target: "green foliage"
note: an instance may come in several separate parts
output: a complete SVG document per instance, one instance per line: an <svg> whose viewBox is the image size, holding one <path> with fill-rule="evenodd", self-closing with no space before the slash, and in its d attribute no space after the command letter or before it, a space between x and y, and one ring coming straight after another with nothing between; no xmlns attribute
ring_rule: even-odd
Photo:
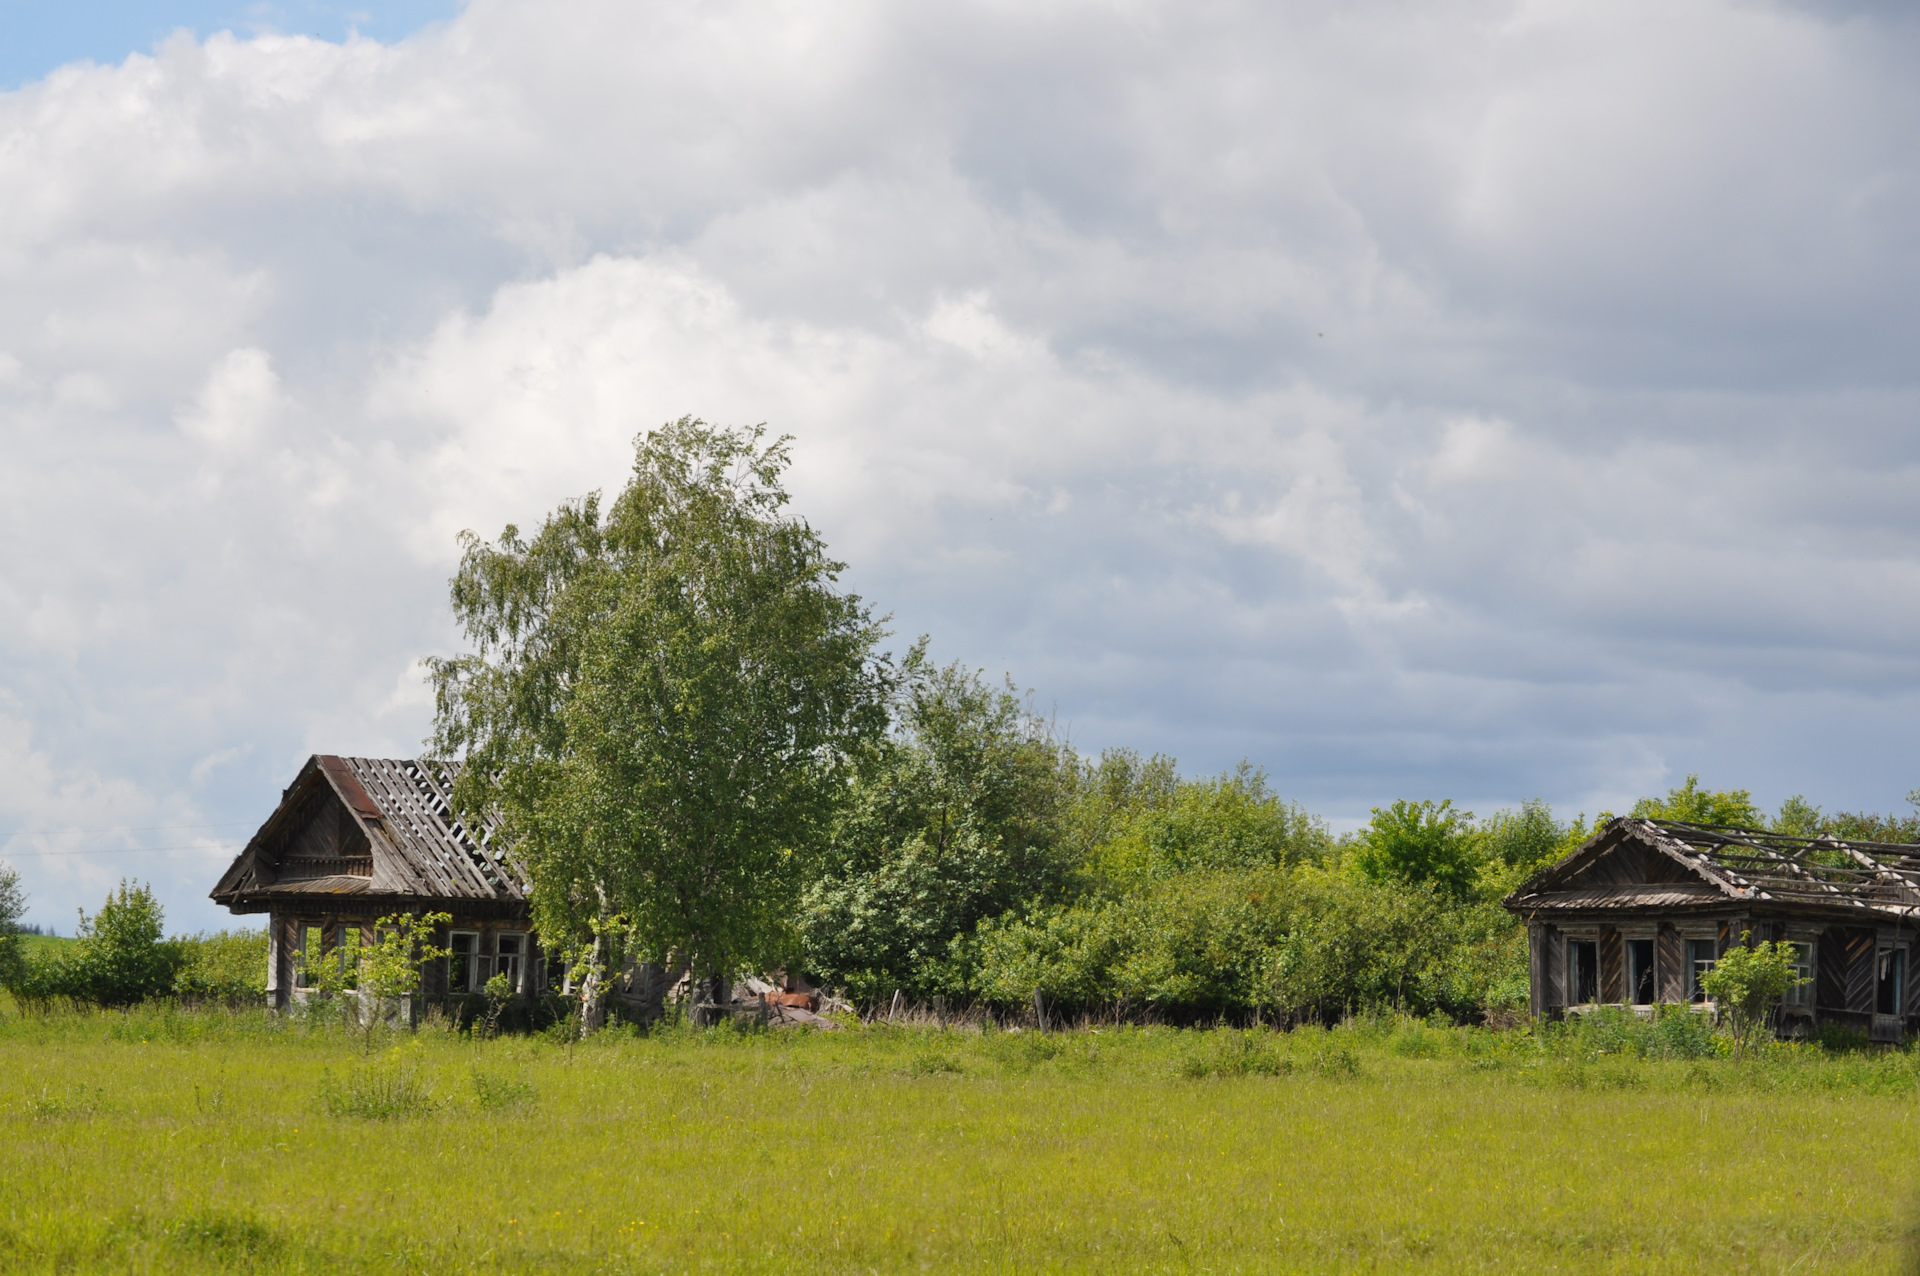
<svg viewBox="0 0 1920 1276"><path fill-rule="evenodd" d="M189 959L190 951L179 943L162 939L163 910L148 886L123 881L92 918L81 913L75 942L62 944L41 943L20 951L8 969L1 971L6 989L23 1005L45 1009L57 1003L126 1007L173 990L178 972Z"/></svg>
<svg viewBox="0 0 1920 1276"><path fill-rule="evenodd" d="M895 707L897 733L866 748L834 830L826 862L802 897L798 932L808 969L862 1000L877 1000L901 989L913 998L964 993L965 972L952 961L953 943L982 920L1058 898L1069 876L1059 834L1061 810L1074 791L1071 759L1010 686L997 687L958 664L936 669L926 662L924 640L905 659Z"/></svg>
<svg viewBox="0 0 1920 1276"><path fill-rule="evenodd" d="M1375 883L1432 884L1436 889L1457 899L1471 894L1482 860L1480 841L1471 813L1454 811L1450 800L1414 802L1402 799L1385 808L1373 808L1373 819L1354 844L1354 864L1362 874Z"/></svg>
<svg viewBox="0 0 1920 1276"><path fill-rule="evenodd" d="M192 1000L214 1000L236 1004L264 997L269 939L266 930L234 930L183 937L171 941L179 958L173 985L174 993Z"/></svg>
<svg viewBox="0 0 1920 1276"><path fill-rule="evenodd" d="M1519 1004L1526 996L1524 936L1495 904L1464 905L1429 884L1377 883L1309 866L1230 873L1194 873L1142 890L983 927L973 946L976 994L995 1005L1018 1006L1038 988L1048 1001L1083 1009L1132 1009L1178 1020L1228 1015L1328 1022L1362 1009L1393 1007L1466 1016L1489 1006Z"/></svg>
<svg viewBox="0 0 1920 1276"><path fill-rule="evenodd" d="M1728 1018L1736 1052L1744 1052L1757 1033L1766 1027L1770 1015L1787 992L1806 980L1795 976L1795 949L1783 940L1749 946L1750 932L1743 932L1739 943L1722 954L1701 982L1701 987Z"/></svg>
<svg viewBox="0 0 1920 1276"><path fill-rule="evenodd" d="M1716 1031L1712 1018L1686 1005L1660 1005L1646 1018L1615 1006L1602 1006L1546 1027L1545 1047L1556 1054L1593 1058L1605 1055L1627 1055L1644 1059L1713 1059L1725 1053L1726 1038Z"/></svg>
<svg viewBox="0 0 1920 1276"><path fill-rule="evenodd" d="M337 1078L329 1071L322 1076L319 1097L322 1108L331 1116L369 1120L396 1120L429 1115L440 1105L430 1078L420 1066L419 1050L396 1046L386 1057L347 1070Z"/></svg>
<svg viewBox="0 0 1920 1276"><path fill-rule="evenodd" d="M26 912L27 897L21 885L18 872L9 865L0 862L0 987L11 987L21 979L23 958L20 940L20 920Z"/></svg>
<svg viewBox="0 0 1920 1276"><path fill-rule="evenodd" d="M1213 778L1188 781L1162 775L1158 759L1143 765L1134 754L1111 752L1085 774L1083 802L1101 809L1097 815L1081 817L1085 824L1100 827L1102 835L1086 855L1086 866L1097 887L1127 889L1189 873L1288 867L1325 859L1333 843L1324 823L1271 792L1264 773L1243 761L1236 769Z"/></svg>
<svg viewBox="0 0 1920 1276"><path fill-rule="evenodd" d="M1701 788L1698 774L1689 774L1682 786L1671 789L1663 798L1643 798L1636 802L1630 813L1631 817L1675 820L1705 825L1764 828L1768 821L1753 802L1749 790L1706 790Z"/></svg>
<svg viewBox="0 0 1920 1276"><path fill-rule="evenodd" d="M638 955L659 958L676 949L711 979L786 947L798 895L827 836L853 755L883 732L891 670L873 653L881 631L860 599L835 588L840 570L813 528L784 512L787 441L762 444L763 429L723 430L686 417L638 439L633 477L603 521L597 495L559 507L530 542L510 526L494 545L467 534L451 601L475 652L432 664L437 700L435 746L445 755L465 754L456 797L466 812L497 807L532 877L534 920L542 933L575 949L594 942L592 922L619 918Z"/></svg>
<svg viewBox="0 0 1920 1276"><path fill-rule="evenodd" d="M27 1272L295 1272L520 1270L562 1274L703 1266L720 1271L1213 1271L1898 1270L1910 1249L1911 1114L1920 1051L1880 1048L1835 1054L1812 1045L1770 1044L1738 1064L1712 1049L1691 1054L1582 1045L1586 1024L1498 1031L1388 1018L1280 1033L1118 1027L1050 1033L852 1027L832 1033L607 1033L567 1051L524 1039L422 1038L406 1055L414 1097L354 1082L396 1061L383 1051L369 1068L352 1033L265 1014L156 1004L113 1015L7 1016L0 1024L0 1163L12 1210L0 1234L0 1270ZM1736 1131L1741 1155L1767 1165L1797 1158L1799 1192L1730 1195L1725 1177L1697 1171L1717 1132ZM804 1181L808 1203L767 1226L755 1211ZM1623 1034L1708 1021L1683 1009L1652 1023L1616 1016ZM331 1110L316 1096L327 1073L336 1094L362 1093ZM1634 1172L1571 1174L1568 1168L1619 1163ZM1660 1183L1662 1209L1646 1210L1648 1183ZM649 1190L629 1191L639 1165Z"/></svg>

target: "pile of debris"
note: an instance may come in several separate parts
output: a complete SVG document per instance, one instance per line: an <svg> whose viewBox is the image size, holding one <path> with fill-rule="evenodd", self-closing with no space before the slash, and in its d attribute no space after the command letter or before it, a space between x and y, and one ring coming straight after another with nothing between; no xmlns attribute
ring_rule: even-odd
<svg viewBox="0 0 1920 1276"><path fill-rule="evenodd" d="M798 977L776 975L768 979L749 977L734 985L729 1011L737 1020L756 1021L770 1027L811 1027L835 1031L842 1025L825 1015L840 1011L852 1011L851 1005L812 986Z"/></svg>
<svg viewBox="0 0 1920 1276"><path fill-rule="evenodd" d="M731 985L729 1001L723 1005L704 1003L689 1008L704 1011L723 1011L742 1023L758 1023L768 1027L809 1027L835 1031L842 1025L827 1016L837 1013L854 1011L851 1003L831 995L803 978L777 971L765 977L749 976ZM679 978L665 994L665 1000L686 1004L691 993L691 979L684 969Z"/></svg>

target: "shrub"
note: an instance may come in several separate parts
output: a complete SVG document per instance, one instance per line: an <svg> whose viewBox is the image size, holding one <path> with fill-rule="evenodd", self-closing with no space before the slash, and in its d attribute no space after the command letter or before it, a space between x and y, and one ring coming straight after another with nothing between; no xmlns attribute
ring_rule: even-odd
<svg viewBox="0 0 1920 1276"><path fill-rule="evenodd" d="M178 962L172 989L188 1002L206 1001L239 1004L264 998L268 943L267 931L240 930L200 934L173 940Z"/></svg>
<svg viewBox="0 0 1920 1276"><path fill-rule="evenodd" d="M180 944L162 939L163 910L149 887L123 880L92 918L80 915L76 940L67 944L37 944L24 951L19 960L0 973L6 987L22 1005L44 1008L58 1001L123 1008L172 990L177 973L187 956Z"/></svg>
<svg viewBox="0 0 1920 1276"><path fill-rule="evenodd" d="M393 1120L430 1114L438 1105L430 1083L411 1056L397 1049L386 1058L351 1071L337 1081L331 1072L323 1075L320 1091L321 1105L332 1116L377 1120Z"/></svg>

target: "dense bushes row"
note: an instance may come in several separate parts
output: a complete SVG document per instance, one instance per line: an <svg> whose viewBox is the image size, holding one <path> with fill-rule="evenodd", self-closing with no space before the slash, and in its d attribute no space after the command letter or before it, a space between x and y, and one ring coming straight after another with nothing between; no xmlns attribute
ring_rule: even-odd
<svg viewBox="0 0 1920 1276"><path fill-rule="evenodd" d="M1115 749L1089 761L1064 744L1010 692L960 668L932 669L916 648L897 713L898 734L865 759L833 838L832 854L801 903L793 959L858 1001L914 1000L1024 1007L1035 997L1070 1012L1164 1019L1331 1020L1355 1012L1394 1011L1467 1017L1522 1008L1528 997L1524 929L1497 902L1532 873L1578 845L1594 825L1558 820L1545 802L1531 801L1483 820L1444 801L1399 801L1376 809L1368 826L1346 836L1271 792L1262 773L1247 766L1203 780L1183 779L1172 759ZM1920 840L1920 817L1828 816L1797 796L1770 820L1743 790L1707 790L1692 776L1663 797L1641 800L1631 814L1814 833Z"/></svg>
<svg viewBox="0 0 1920 1276"><path fill-rule="evenodd" d="M148 887L122 882L92 918L82 916L75 940L24 942L12 935L0 963L0 983L24 1006L44 1009L56 1005L126 1007L158 996L173 995L187 1000L236 1002L256 1000L265 994L266 932L242 931L165 939L162 909Z"/></svg>

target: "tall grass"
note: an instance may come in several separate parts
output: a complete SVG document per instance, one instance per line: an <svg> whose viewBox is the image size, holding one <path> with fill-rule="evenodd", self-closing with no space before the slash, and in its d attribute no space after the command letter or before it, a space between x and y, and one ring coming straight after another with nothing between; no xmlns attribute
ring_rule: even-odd
<svg viewBox="0 0 1920 1276"><path fill-rule="evenodd" d="M0 1028L0 1268L8 1271L776 1271L1891 1270L1908 1255L1920 1072L1913 1053L1779 1046L1742 1061L1660 1046L1654 1025L1593 1021L1545 1031L1494 1032L1383 1018L1288 1033L1124 1027L1050 1034L886 1026L837 1032L615 1031L585 1043L451 1033L383 1034L373 1057L330 1021L154 1006L115 1013L10 1017ZM1728 1175L1745 1163L1792 1170L1779 1198L1737 1191Z"/></svg>

